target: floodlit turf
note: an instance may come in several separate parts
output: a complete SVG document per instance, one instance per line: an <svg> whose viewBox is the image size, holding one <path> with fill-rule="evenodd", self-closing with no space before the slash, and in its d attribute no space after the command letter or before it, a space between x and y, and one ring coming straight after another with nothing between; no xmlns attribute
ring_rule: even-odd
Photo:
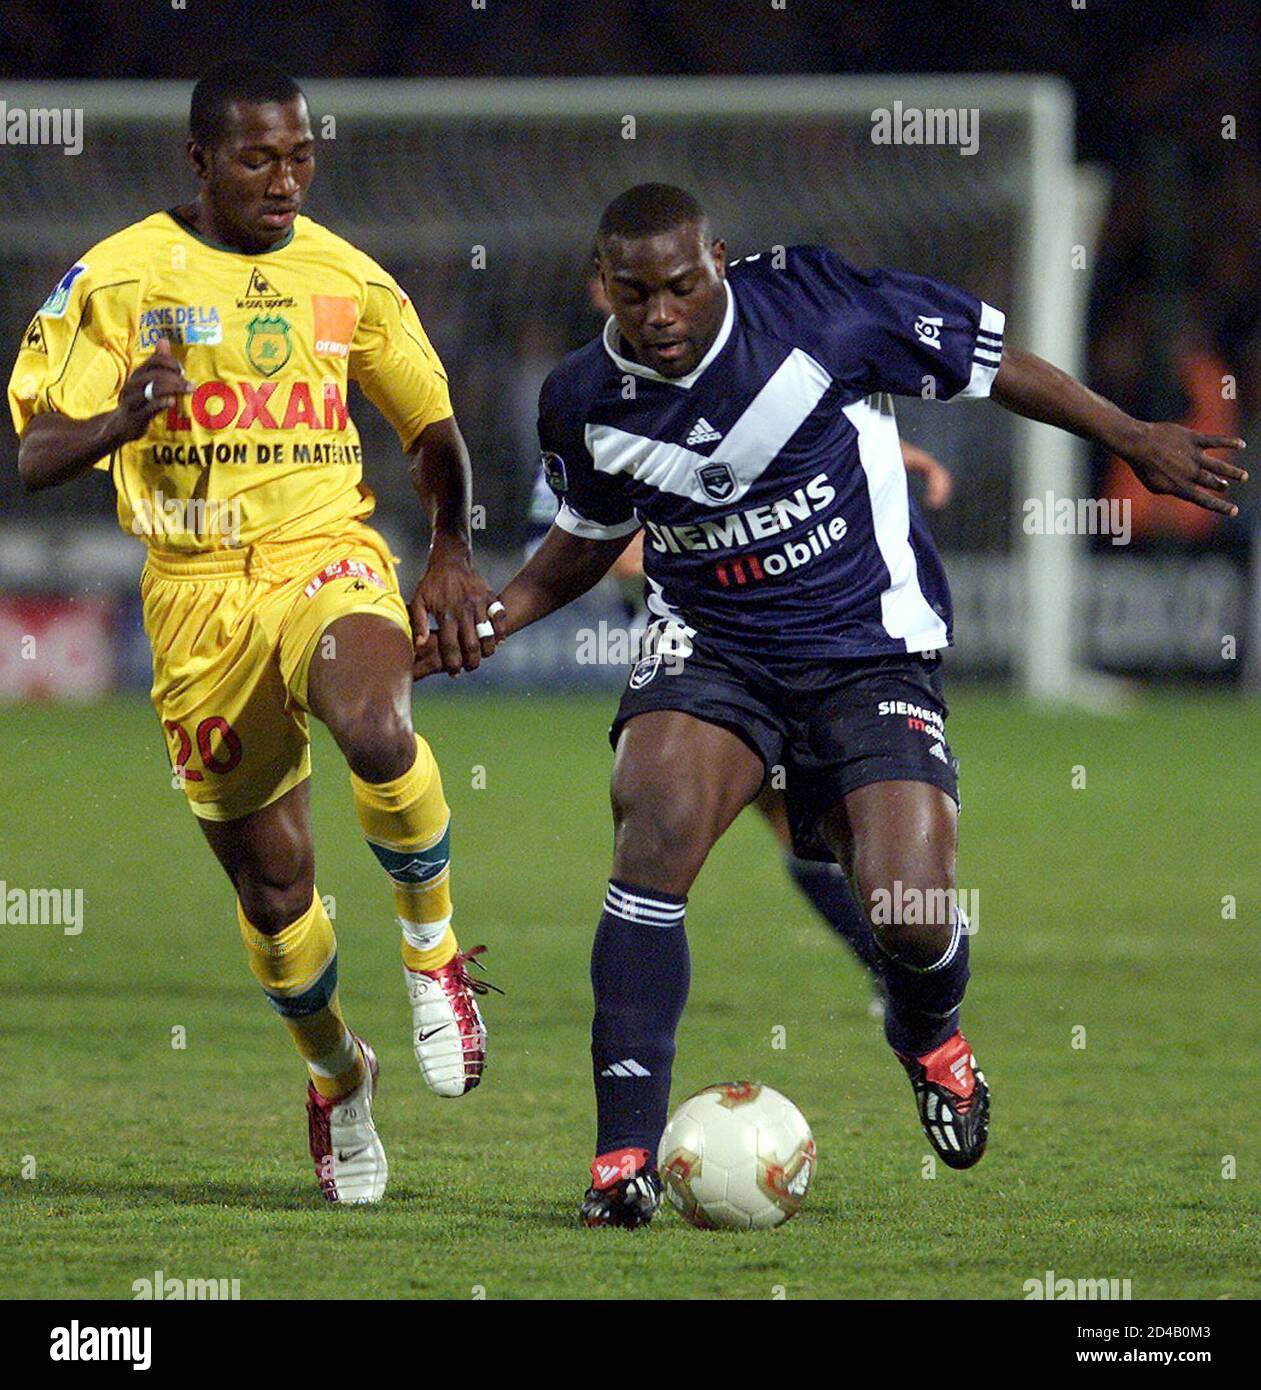
<svg viewBox="0 0 1261 1390"><path fill-rule="evenodd" d="M675 1097L717 1080L751 1075L785 1091L811 1119L821 1157L815 1187L800 1217L763 1236L694 1232L668 1211L645 1233L585 1232L574 1225L593 1138L587 957L608 867L606 699L488 698L432 682L419 691L417 721L438 752L454 814L456 922L464 945L486 941L491 975L508 993L489 998L490 1068L482 1088L458 1102L428 1095L415 1069L388 892L357 831L345 772L322 730L316 744L318 888L335 897L344 1010L383 1062L377 1120L391 1160L391 1188L379 1209L332 1209L319 1200L305 1149L302 1066L247 971L228 887L170 781L154 718L142 697L84 709L0 709L3 796L0 876L11 887L82 887L85 930L2 926L4 1118L0 1163L0 1295L131 1297L135 1279L239 1278L242 1297L1023 1297L1026 1279L1129 1278L1134 1298L1261 1296L1256 1065L1261 800L1256 707L1226 696L1146 695L1121 719L1035 714L999 696L955 690L950 732L965 778L960 885L981 892L965 1026L995 1092L991 1150L977 1170L929 1177L910 1089L869 1018L861 972L788 885L767 830L748 813L716 851L690 898L693 992L680 1037ZM1225 894L1237 900L1238 920L1222 920Z"/></svg>

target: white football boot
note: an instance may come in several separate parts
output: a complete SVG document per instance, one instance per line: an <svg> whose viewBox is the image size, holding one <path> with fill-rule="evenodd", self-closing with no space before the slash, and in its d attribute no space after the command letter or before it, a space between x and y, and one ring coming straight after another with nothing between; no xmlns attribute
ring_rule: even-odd
<svg viewBox="0 0 1261 1390"><path fill-rule="evenodd" d="M415 971L403 966L412 1012L413 1050L424 1079L431 1090L443 1097L459 1097L479 1085L485 1066L487 1031L474 996L496 987L470 977L468 964L481 964L473 959L486 948L478 945L465 952L459 952L443 967L430 971Z"/></svg>
<svg viewBox="0 0 1261 1390"><path fill-rule="evenodd" d="M361 1085L344 1098L336 1101L321 1096L309 1081L307 1106L310 1150L322 1194L328 1201L349 1204L374 1203L382 1199L388 1176L387 1158L373 1120L371 1108L380 1068L372 1048L363 1040L355 1038L366 1064L366 1074Z"/></svg>

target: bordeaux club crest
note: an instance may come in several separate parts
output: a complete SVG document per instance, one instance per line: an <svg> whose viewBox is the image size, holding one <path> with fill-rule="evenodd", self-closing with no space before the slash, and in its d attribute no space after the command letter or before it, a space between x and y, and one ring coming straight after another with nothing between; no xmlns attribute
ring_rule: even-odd
<svg viewBox="0 0 1261 1390"><path fill-rule="evenodd" d="M733 496L737 486L735 476L730 466L722 462L711 461L697 468L696 473L697 480L706 497L715 502L725 502Z"/></svg>

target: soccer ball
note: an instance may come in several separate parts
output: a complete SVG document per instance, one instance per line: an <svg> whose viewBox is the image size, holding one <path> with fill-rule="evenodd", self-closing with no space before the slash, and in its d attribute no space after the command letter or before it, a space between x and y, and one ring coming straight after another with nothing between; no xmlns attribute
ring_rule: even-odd
<svg viewBox="0 0 1261 1390"><path fill-rule="evenodd" d="M800 1208L809 1188L816 1163L816 1150L808 1122L792 1102L769 1086L745 1081L710 1085L686 1099L675 1112L663 1133L658 1152L658 1166L667 1198L689 1224L705 1229L768 1229L782 1224Z"/></svg>

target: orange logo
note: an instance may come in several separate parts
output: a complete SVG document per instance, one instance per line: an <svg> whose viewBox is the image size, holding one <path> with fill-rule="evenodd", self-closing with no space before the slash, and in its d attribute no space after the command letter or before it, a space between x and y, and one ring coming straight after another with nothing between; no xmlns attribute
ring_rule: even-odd
<svg viewBox="0 0 1261 1390"><path fill-rule="evenodd" d="M314 294L312 298L314 326L314 352L316 357L347 357L357 322L358 308L356 300L349 297Z"/></svg>

